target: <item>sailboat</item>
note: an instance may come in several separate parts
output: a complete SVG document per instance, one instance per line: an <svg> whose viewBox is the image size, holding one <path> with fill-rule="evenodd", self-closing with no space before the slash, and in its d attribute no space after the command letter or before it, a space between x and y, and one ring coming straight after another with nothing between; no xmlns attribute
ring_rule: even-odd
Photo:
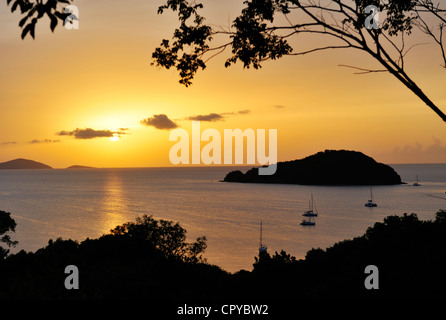
<svg viewBox="0 0 446 320"><path fill-rule="evenodd" d="M309 218L305 220L304 218L300 224L300 225L305 226L315 226L316 222L313 219L313 217L307 217Z"/></svg>
<svg viewBox="0 0 446 320"><path fill-rule="evenodd" d="M267 252L267 248L262 242L262 221L261 219L260 226L260 240L259 251L259 255L264 254Z"/></svg>
<svg viewBox="0 0 446 320"><path fill-rule="evenodd" d="M371 197L365 205L367 207L377 207L377 204L373 201L373 197L372 186L370 189L371 193Z"/></svg>
<svg viewBox="0 0 446 320"><path fill-rule="evenodd" d="M311 217L317 217L318 215L318 213L314 203L313 194L311 194L311 198L309 202L309 210L305 211L302 215L302 216Z"/></svg>
<svg viewBox="0 0 446 320"><path fill-rule="evenodd" d="M416 175L416 182L412 184L414 185L412 186L421 186L421 184L419 184L418 175Z"/></svg>

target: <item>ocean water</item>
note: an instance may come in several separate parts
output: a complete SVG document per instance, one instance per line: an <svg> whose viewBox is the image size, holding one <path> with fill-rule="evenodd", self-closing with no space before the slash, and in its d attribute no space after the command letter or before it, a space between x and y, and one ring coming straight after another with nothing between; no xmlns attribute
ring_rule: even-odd
<svg viewBox="0 0 446 320"><path fill-rule="evenodd" d="M49 239L63 238L81 241L88 237L96 238L118 225L131 221L144 214L152 215L156 218L177 221L187 230L188 241L194 241L198 236L206 235L208 247L205 253L209 263L217 265L232 273L241 269L251 270L259 245L260 221L263 220L263 241L270 253L283 250L299 258L304 258L307 251L313 248L326 248L341 240L354 238L361 235L376 222L381 222L387 215L401 215L405 213L415 213L423 220L433 220L438 209L446 209L446 164L391 165L407 184L394 186L373 186L373 195L378 207L368 208L363 205L370 196L370 187L285 185L222 183L225 174L235 168L217 167L129 168L110 169L0 170L0 210L10 212L17 223L16 232L10 235L20 243L10 251L14 253L20 250L34 251L46 245ZM319 215L314 226L301 226L302 214L308 207L312 193ZM417 176L421 186L412 186Z"/></svg>

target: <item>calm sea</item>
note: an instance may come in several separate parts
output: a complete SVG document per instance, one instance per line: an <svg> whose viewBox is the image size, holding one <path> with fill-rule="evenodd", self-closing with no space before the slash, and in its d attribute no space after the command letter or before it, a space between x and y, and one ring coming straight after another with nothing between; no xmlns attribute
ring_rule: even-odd
<svg viewBox="0 0 446 320"><path fill-rule="evenodd" d="M188 241L192 241L199 236L207 236L208 246L205 255L210 263L232 272L242 269L251 270L254 257L258 254L260 221L263 220L263 242L267 245L269 253L284 250L298 258L304 258L307 251L312 248L326 248L339 241L361 235L376 222L381 222L387 215L401 215L405 213L416 213L421 220L433 219L438 209L446 209L446 164L391 165L408 184L395 186L373 186L373 195L378 207L369 209L363 205L370 196L370 187L340 187L225 183L219 182L232 167L194 167L154 168L51 170L0 170L0 210L11 212L17 224L16 232L11 237L20 244L10 252L22 250L34 251L46 245L49 239L68 238L81 241L88 237L95 239L120 224L131 221L144 214L152 215L156 218L178 221L188 232ZM312 193L319 215L315 220L316 226L300 226L302 214L308 207ZM418 174L421 187L412 186Z"/></svg>

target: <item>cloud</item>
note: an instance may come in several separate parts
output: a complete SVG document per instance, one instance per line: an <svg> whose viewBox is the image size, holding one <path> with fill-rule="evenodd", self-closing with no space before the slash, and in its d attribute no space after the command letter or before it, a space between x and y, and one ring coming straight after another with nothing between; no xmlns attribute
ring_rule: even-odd
<svg viewBox="0 0 446 320"><path fill-rule="evenodd" d="M47 139L41 140L35 139L31 141L28 142L31 144L42 144L42 143L46 144L51 143L56 143L61 141L59 140L55 140Z"/></svg>
<svg viewBox="0 0 446 320"><path fill-rule="evenodd" d="M57 133L56 134L60 136L74 136L76 140L77 139L90 139L106 137L112 137L116 134L121 135L126 134L127 129L129 128L121 128L117 131L107 130L96 130L91 128L81 129L78 128L72 131L61 131Z"/></svg>
<svg viewBox="0 0 446 320"><path fill-rule="evenodd" d="M412 145L407 145L400 147L395 148L391 154L392 157L395 162L410 162L414 163L435 162L446 162L446 146L443 146L439 138L433 137L432 138L434 142L426 146L419 143Z"/></svg>
<svg viewBox="0 0 446 320"><path fill-rule="evenodd" d="M248 109L244 109L246 110L241 110L236 112L216 113L212 113L201 115L195 115L187 117L180 119L173 119L176 121L188 120L195 121L202 121L209 122L224 121L227 115L246 115L252 111ZM163 114L158 114L148 118L140 121L141 124L148 126L152 126L158 129L164 130L168 130L173 129L179 127L177 123L170 119L169 119L167 115Z"/></svg>
<svg viewBox="0 0 446 320"><path fill-rule="evenodd" d="M248 109L244 109L246 110L242 110L235 112L229 112L221 113L221 115L245 115L250 113L252 111Z"/></svg>
<svg viewBox="0 0 446 320"><path fill-rule="evenodd" d="M18 143L15 141L8 141L0 143L2 145L13 145Z"/></svg>
<svg viewBox="0 0 446 320"><path fill-rule="evenodd" d="M150 117L146 119L141 120L140 123L145 125L148 126L152 126L158 129L165 130L173 129L178 127L178 125L167 117L167 115L163 114L159 114L157 115L153 115L153 117Z"/></svg>
<svg viewBox="0 0 446 320"><path fill-rule="evenodd" d="M201 121L206 121L210 122L223 121L225 120L227 115L244 115L248 114L252 111L248 109L244 109L246 110L242 110L235 112L214 113L212 113L204 115L196 115L185 118L186 120Z"/></svg>
<svg viewBox="0 0 446 320"><path fill-rule="evenodd" d="M187 120L200 121L206 121L211 122L220 121L224 121L224 117L220 114L212 113L205 115L197 115L188 117Z"/></svg>
<svg viewBox="0 0 446 320"><path fill-rule="evenodd" d="M272 107L279 109L285 108L285 106L281 105L275 105Z"/></svg>

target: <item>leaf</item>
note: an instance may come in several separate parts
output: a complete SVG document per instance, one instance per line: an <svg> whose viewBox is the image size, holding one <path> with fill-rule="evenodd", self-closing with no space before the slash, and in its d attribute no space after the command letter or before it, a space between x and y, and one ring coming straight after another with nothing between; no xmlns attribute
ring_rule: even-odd
<svg viewBox="0 0 446 320"><path fill-rule="evenodd" d="M32 17L36 11L37 9L36 7L32 7L29 11L27 15L27 17Z"/></svg>
<svg viewBox="0 0 446 320"><path fill-rule="evenodd" d="M20 27L24 27L23 26L26 22L28 18L28 16L24 17L24 18L20 20L19 25Z"/></svg>
<svg viewBox="0 0 446 320"><path fill-rule="evenodd" d="M35 28L36 24L34 23L31 24L30 33L33 38L34 40L35 38Z"/></svg>
<svg viewBox="0 0 446 320"><path fill-rule="evenodd" d="M58 22L57 18L53 15L49 15L51 21L50 26L52 32L54 32L55 29L58 23Z"/></svg>
<svg viewBox="0 0 446 320"><path fill-rule="evenodd" d="M55 11L54 14L56 17L63 21L67 20L65 19L71 14L64 13L58 12L60 11Z"/></svg>
<svg viewBox="0 0 446 320"><path fill-rule="evenodd" d="M39 6L38 5L37 13L38 11L37 19L38 19L42 18L45 13L45 7Z"/></svg>
<svg viewBox="0 0 446 320"><path fill-rule="evenodd" d="M27 33L31 30L31 25L32 25L31 23L27 25L26 26L22 31L22 32L21 36L22 40L26 37Z"/></svg>
<svg viewBox="0 0 446 320"><path fill-rule="evenodd" d="M16 0L13 4L11 8L11 12L14 12L16 10L18 5L20 4L20 0Z"/></svg>
<svg viewBox="0 0 446 320"><path fill-rule="evenodd" d="M48 7L47 12L50 12L52 8L53 9L55 10L57 7L57 2L59 1L55 0L48 0L46 5L47 9Z"/></svg>

